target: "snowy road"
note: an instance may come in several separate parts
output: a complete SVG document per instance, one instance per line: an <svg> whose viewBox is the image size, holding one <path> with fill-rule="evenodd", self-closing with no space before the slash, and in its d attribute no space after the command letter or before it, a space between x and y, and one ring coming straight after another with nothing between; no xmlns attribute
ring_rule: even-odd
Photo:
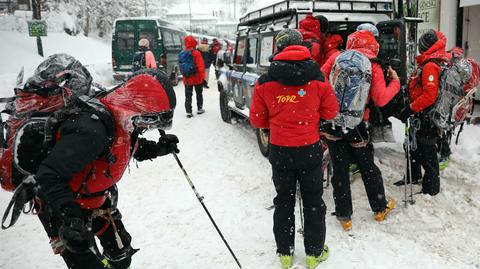
<svg viewBox="0 0 480 269"><path fill-rule="evenodd" d="M480 229L478 225L480 218L480 143L477 139L480 135L480 127L468 127L461 136L459 145L454 148L453 163L442 175L442 192L436 197L416 195L417 203L406 210L401 203L404 189L393 187L392 183L402 177L404 162L400 143L391 145L381 144L376 146L376 161L383 173L387 192L397 200L397 208L384 223L378 224L373 219L361 180L356 180L351 187L354 200L353 231L349 234L344 232L331 215L333 208L332 189L326 189L324 196L327 206L327 242L331 251L330 259L318 268L354 268L365 269L404 268L432 269L463 268L480 268ZM206 114L187 119L183 107L183 86L176 87L178 102L172 132L180 137L180 158L213 216L244 268L279 269L272 230L272 212L264 209L272 203L274 193L269 163L258 151L254 132L246 123L226 124L222 122L218 107L218 92L212 75L210 89L204 91ZM233 260L205 214L172 156L166 156L150 162L131 163L129 170L119 185L120 195L119 207L123 214L126 226L133 238L133 246L142 249L134 257L132 268L174 269L193 268L205 269L218 268L237 268ZM6 231L0 231L0 268L11 269L38 268L65 268L59 256L53 256L45 234L35 216L22 216L16 226ZM15 79L14 71L0 74L0 86L4 95L9 93ZM301 237L297 236L296 261L303 266L305 257ZM0 207L2 211L12 194L0 190ZM108 81L111 74L92 69L92 74L103 75L96 80ZM153 132L146 135L155 139L159 136ZM109 52L107 46L97 48ZM0 51L2 58L6 52Z"/></svg>

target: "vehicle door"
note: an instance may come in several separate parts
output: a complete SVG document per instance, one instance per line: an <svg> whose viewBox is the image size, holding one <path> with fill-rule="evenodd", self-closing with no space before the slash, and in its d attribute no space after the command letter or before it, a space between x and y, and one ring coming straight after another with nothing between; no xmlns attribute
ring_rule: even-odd
<svg viewBox="0 0 480 269"><path fill-rule="evenodd" d="M268 32L262 34L259 38L258 59L258 66L256 72L257 78L262 75L268 72L268 69L271 63L269 58L276 52L276 48L274 39L277 32ZM248 107L250 107L251 101L251 96L254 95L252 91L248 100Z"/></svg>
<svg viewBox="0 0 480 269"><path fill-rule="evenodd" d="M257 34L253 35L249 35L247 39L247 50L245 60L245 72L242 78L242 82L243 88L242 86L243 106L250 108L251 101L253 94L253 90L256 82L260 75L258 73L258 65L259 45L261 36Z"/></svg>
<svg viewBox="0 0 480 269"><path fill-rule="evenodd" d="M172 70L173 70L174 66L178 66L178 55L182 48L182 38L180 33L171 30L167 28L161 28L162 39L163 43L164 51L167 61L167 74L171 74Z"/></svg>
<svg viewBox="0 0 480 269"><path fill-rule="evenodd" d="M117 21L115 25L114 33L112 37L112 63L114 71L126 72L130 72L132 67L132 63L133 57L136 51L135 30L135 25L133 21Z"/></svg>
<svg viewBox="0 0 480 269"><path fill-rule="evenodd" d="M397 71L402 85L406 85L410 76L415 71L415 59L417 54L416 33L416 24L421 20L415 19L405 19L401 19L386 21L378 23L377 27L380 33L378 40L380 45L380 50L378 56L378 58L384 67L392 66L393 69Z"/></svg>
<svg viewBox="0 0 480 269"><path fill-rule="evenodd" d="M150 45L150 49L154 55L157 65L159 67L161 54L163 53L163 48L160 44L159 46L159 40L161 43L161 38L159 37L158 28L155 21L154 20L148 21L139 21L137 24L138 40L142 39L146 39L148 40Z"/></svg>
<svg viewBox="0 0 480 269"><path fill-rule="evenodd" d="M232 70L229 77L229 91L231 91L234 102L236 107L242 109L244 108L243 87L243 83L242 78L245 72L246 65L247 45L247 35L237 37L237 39L233 65L231 68Z"/></svg>

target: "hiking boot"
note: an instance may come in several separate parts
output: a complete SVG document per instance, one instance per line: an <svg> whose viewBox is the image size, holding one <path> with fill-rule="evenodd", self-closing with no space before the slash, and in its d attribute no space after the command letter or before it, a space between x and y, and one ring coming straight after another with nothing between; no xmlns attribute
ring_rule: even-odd
<svg viewBox="0 0 480 269"><path fill-rule="evenodd" d="M281 268L284 269L288 269L292 267L293 265L293 255L280 255Z"/></svg>
<svg viewBox="0 0 480 269"><path fill-rule="evenodd" d="M205 113L205 111L202 107L202 109L198 109L197 114L199 115Z"/></svg>
<svg viewBox="0 0 480 269"><path fill-rule="evenodd" d="M383 211L375 213L374 218L377 222L381 222L385 220L386 216L393 210L395 206L393 198L389 198L388 202L387 203L386 207Z"/></svg>
<svg viewBox="0 0 480 269"><path fill-rule="evenodd" d="M405 185L405 176L404 178L398 181L393 183L396 186L401 186ZM415 178L412 182L412 184L416 185L420 184L420 181L419 180L415 180ZM407 181L407 185L408 184L411 182Z"/></svg>
<svg viewBox="0 0 480 269"><path fill-rule="evenodd" d="M324 245L323 250L320 256L315 256L307 255L306 258L306 268L309 269L315 269L320 263L325 261L328 259L329 255L329 249L327 245Z"/></svg>
<svg viewBox="0 0 480 269"><path fill-rule="evenodd" d="M352 220L339 220L340 223L344 231L348 231L352 230Z"/></svg>
<svg viewBox="0 0 480 269"><path fill-rule="evenodd" d="M193 114L191 113L187 113L186 117L187 115L187 118L192 118L193 116Z"/></svg>
<svg viewBox="0 0 480 269"><path fill-rule="evenodd" d="M449 156L445 157L441 157L439 160L439 170L442 171L447 168L449 164L450 158Z"/></svg>

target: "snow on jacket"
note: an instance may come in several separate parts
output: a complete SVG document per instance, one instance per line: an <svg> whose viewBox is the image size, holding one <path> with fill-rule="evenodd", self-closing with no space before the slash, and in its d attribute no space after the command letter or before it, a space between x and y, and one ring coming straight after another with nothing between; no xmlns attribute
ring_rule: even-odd
<svg viewBox="0 0 480 269"><path fill-rule="evenodd" d="M210 68L210 65L211 67L213 57L208 44L201 44L199 45L198 46L198 50L201 52L204 63L205 68Z"/></svg>
<svg viewBox="0 0 480 269"><path fill-rule="evenodd" d="M391 80L387 87L381 65L377 62L375 60L378 54L379 49L379 45L374 36L369 32L365 30L352 33L348 37L346 47L347 51L352 49L362 53L372 61L372 75L371 86L369 96L367 99L367 104L371 99L376 106L382 107L389 103L400 90L400 80ZM329 77L333 66L335 63L337 57L331 56L321 68L326 77ZM366 107L363 120L368 122L369 116L369 109Z"/></svg>
<svg viewBox="0 0 480 269"><path fill-rule="evenodd" d="M319 119L329 120L334 118L338 111L338 103L335 95L328 81L319 70L318 64L312 60L309 50L303 46L289 46L275 56L268 72L260 77L255 87L250 110L250 122L254 127L270 129L270 141L273 145L293 147L310 145L319 141Z"/></svg>
<svg viewBox="0 0 480 269"><path fill-rule="evenodd" d="M337 34L329 34L325 39L323 45L323 52L324 54L322 58L323 58L323 62L320 64L322 65L333 55L337 55L337 56L342 52L339 50L339 46L343 43L343 40L341 36Z"/></svg>
<svg viewBox="0 0 480 269"><path fill-rule="evenodd" d="M417 57L416 59L418 67L409 84L410 107L413 112L417 113L422 111L434 104L437 98L439 91L439 78L441 71L439 63L448 61L449 58L445 50L446 44L446 38L442 33L437 31L438 41L429 49Z"/></svg>
<svg viewBox="0 0 480 269"><path fill-rule="evenodd" d="M183 76L183 80L184 84L191 85L199 85L203 84L203 82L205 75L205 67L201 52L197 50L196 51L197 42L193 36L186 36L184 42L185 46L185 50L192 50L192 52L194 63L196 67L197 72L193 75L187 78L188 77Z"/></svg>
<svg viewBox="0 0 480 269"><path fill-rule="evenodd" d="M321 26L319 21L309 13L304 19L299 22L299 31L302 35L304 40L311 43L311 48L310 50L311 56L316 62L320 64L324 61L322 55L322 47L320 44L322 43L321 32Z"/></svg>

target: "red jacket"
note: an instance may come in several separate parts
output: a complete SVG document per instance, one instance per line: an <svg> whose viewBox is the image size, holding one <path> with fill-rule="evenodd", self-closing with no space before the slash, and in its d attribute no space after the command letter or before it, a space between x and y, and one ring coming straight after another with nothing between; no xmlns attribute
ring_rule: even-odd
<svg viewBox="0 0 480 269"><path fill-rule="evenodd" d="M333 55L339 56L340 52L339 47L343 42L343 40L341 36L337 34L328 34L323 43L323 52L324 54L322 58L323 62L320 64L322 65Z"/></svg>
<svg viewBox="0 0 480 269"><path fill-rule="evenodd" d="M324 61L323 58L322 46L319 44L322 44L321 30L321 26L319 21L314 17L310 13L304 19L299 22L299 31L302 35L304 40L311 42L312 46L311 51L311 56L316 62L320 64Z"/></svg>
<svg viewBox="0 0 480 269"><path fill-rule="evenodd" d="M191 85L199 85L203 84L203 82L205 75L205 68L202 55L200 51L196 50L197 42L193 36L186 36L184 41L185 45L185 50L193 50L192 54L193 56L197 72L193 75L187 78L183 75L183 80L184 84Z"/></svg>
<svg viewBox="0 0 480 269"><path fill-rule="evenodd" d="M416 58L417 64L421 68L422 72L418 67L409 83L409 94L411 103L410 107L413 112L417 113L422 111L434 104L437 98L439 90L439 78L441 69L438 63L448 61L448 57L445 50L446 44L446 39L442 33L437 31L438 41L429 49ZM435 60L437 63L431 61Z"/></svg>
<svg viewBox="0 0 480 269"><path fill-rule="evenodd" d="M400 90L400 80L392 80L387 87L382 68L380 64L372 60L372 77L370 95L367 100L367 104L371 98L376 106L382 107L389 103ZM352 33L348 37L346 48L348 50L352 49L361 52L371 60L376 58L379 50L379 44L371 33L365 30ZM329 75L337 57L331 56L321 69L327 78ZM366 107L363 120L368 122L369 116L369 109Z"/></svg>
<svg viewBox="0 0 480 269"><path fill-rule="evenodd" d="M289 46L274 57L272 65L277 61L282 61L300 63L307 63L314 66L307 69L314 72L307 74L311 77L312 73L316 78L311 80L303 85L289 86L281 83L270 76L270 72L260 78L257 83L254 90L250 112L250 121L252 125L258 128L263 128L270 129L270 142L274 145L292 147L311 145L319 141L320 137L319 132L319 125L320 119L329 120L334 118L338 111L338 103L335 95L327 79L324 79L318 68L317 64L310 60L311 56L307 48L300 46ZM305 74L298 74L299 77L305 77Z"/></svg>

